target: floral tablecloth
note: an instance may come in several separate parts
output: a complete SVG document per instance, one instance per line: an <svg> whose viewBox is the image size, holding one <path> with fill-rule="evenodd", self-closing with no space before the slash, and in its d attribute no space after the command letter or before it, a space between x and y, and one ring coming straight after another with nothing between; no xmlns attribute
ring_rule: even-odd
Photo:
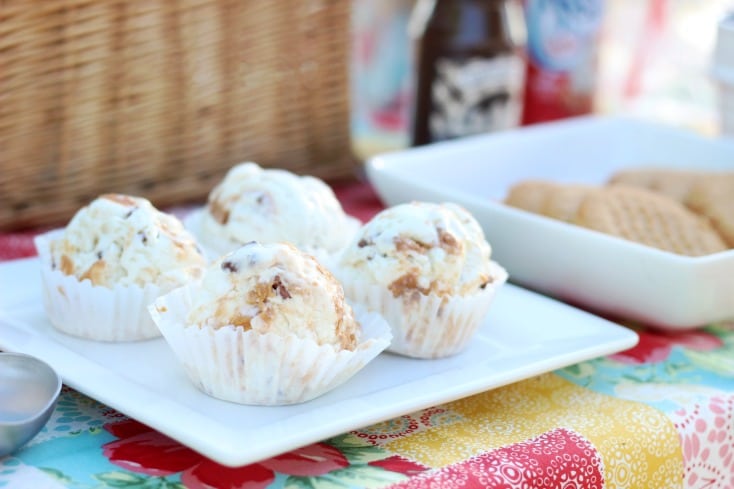
<svg viewBox="0 0 734 489"><path fill-rule="evenodd" d="M629 350L534 377L511 385L379 423L240 468L222 467L150 428L65 386L54 414L42 432L23 449L0 460L0 488L264 488L441 488L464 487L529 488L734 488L734 323L723 323L692 331L673 334L639 329L640 344ZM347 211L365 220L381 208L372 190L366 184L340 183L334 186ZM34 255L32 232L0 235L0 261Z"/></svg>

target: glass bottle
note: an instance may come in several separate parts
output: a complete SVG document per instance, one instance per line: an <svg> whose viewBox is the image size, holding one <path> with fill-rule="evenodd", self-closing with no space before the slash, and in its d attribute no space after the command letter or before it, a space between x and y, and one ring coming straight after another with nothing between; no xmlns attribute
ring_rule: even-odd
<svg viewBox="0 0 734 489"><path fill-rule="evenodd" d="M596 84L600 30L603 18L604 0L524 0L527 29L527 67L525 76L524 103L522 125L549 121L592 113Z"/></svg>
<svg viewBox="0 0 734 489"><path fill-rule="evenodd" d="M410 29L415 39L416 69L416 83L412 124L412 145L419 145L468 135L505 129L518 126L520 113L520 94L522 87L523 63L512 41L507 20L505 0L418 0L414 8Z"/></svg>

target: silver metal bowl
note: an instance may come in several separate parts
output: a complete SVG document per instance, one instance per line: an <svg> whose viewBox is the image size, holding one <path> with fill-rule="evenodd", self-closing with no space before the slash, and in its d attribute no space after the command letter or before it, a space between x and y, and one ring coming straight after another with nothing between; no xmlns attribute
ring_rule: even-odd
<svg viewBox="0 0 734 489"><path fill-rule="evenodd" d="M18 353L0 353L0 457L10 454L29 442L44 426L53 412L62 387L61 377L47 364L32 356Z"/></svg>

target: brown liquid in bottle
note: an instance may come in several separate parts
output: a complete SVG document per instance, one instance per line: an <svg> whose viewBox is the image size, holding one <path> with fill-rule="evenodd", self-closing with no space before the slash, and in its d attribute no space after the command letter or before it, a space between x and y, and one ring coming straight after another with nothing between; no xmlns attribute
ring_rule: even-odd
<svg viewBox="0 0 734 489"><path fill-rule="evenodd" d="M416 47L416 62L417 76L411 144L418 145L474 134L510 128L518 125L520 107L519 103L523 65L511 40L506 17L504 0L435 0L432 13L426 22Z"/></svg>

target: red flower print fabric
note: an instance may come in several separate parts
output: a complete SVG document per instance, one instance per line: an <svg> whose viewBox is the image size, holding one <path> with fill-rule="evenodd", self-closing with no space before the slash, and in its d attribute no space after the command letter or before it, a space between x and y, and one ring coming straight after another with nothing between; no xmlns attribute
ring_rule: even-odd
<svg viewBox="0 0 734 489"><path fill-rule="evenodd" d="M174 440L167 437L134 420L127 420L104 426L108 431L121 439L105 444L102 451L111 463L130 471L155 476L164 476L182 472L181 479L188 489L259 489L267 487L275 478L275 472L296 476L319 476L348 466L349 462L338 449L323 443L316 443L258 463L236 468L222 466L183 446Z"/></svg>
<svg viewBox="0 0 734 489"><path fill-rule="evenodd" d="M568 429L556 429L524 442L514 444L481 454L468 460L420 475L407 481L392 485L389 489L431 489L435 488L448 489L458 488L467 489L484 489L488 488L505 489L558 488L595 489L603 486L603 479L601 458L593 446L582 436Z"/></svg>

